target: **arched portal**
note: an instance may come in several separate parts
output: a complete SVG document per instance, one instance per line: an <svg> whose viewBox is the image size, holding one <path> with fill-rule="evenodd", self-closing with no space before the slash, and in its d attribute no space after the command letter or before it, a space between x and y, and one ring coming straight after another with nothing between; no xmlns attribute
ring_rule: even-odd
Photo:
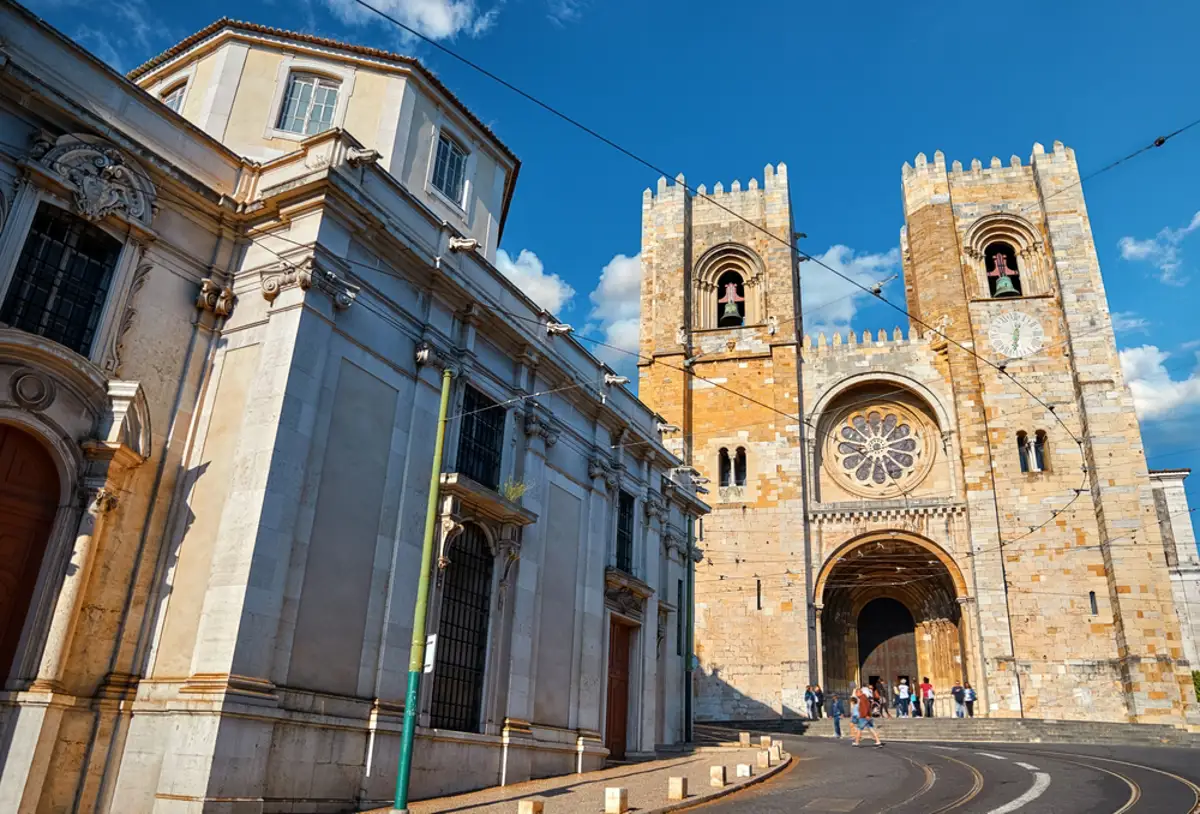
<svg viewBox="0 0 1200 814"><path fill-rule="evenodd" d="M33 436L13 426L0 423L0 683L9 674L28 611L55 517L60 486L57 471L50 454Z"/></svg>
<svg viewBox="0 0 1200 814"><path fill-rule="evenodd" d="M949 689L955 681L970 680L966 670L966 628L958 598L965 595L965 584L954 561L935 545L914 535L899 532L878 534L846 544L828 559L818 579L816 596L820 597L823 681L827 691L850 692L857 683L877 678L891 688L900 677L908 677L911 685L928 675L938 693L941 710L949 704Z"/></svg>

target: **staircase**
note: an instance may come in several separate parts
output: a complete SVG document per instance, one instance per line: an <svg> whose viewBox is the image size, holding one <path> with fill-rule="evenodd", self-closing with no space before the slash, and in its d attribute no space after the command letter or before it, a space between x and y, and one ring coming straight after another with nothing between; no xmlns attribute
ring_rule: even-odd
<svg viewBox="0 0 1200 814"><path fill-rule="evenodd" d="M876 719L877 729L884 740L905 741L1055 743L1191 747L1200 749L1200 736L1168 725L1002 718L936 718ZM757 743L760 735L788 734L809 737L834 737L831 719L813 721L793 720L698 723L694 726L695 745L737 744L740 731L751 731L753 743ZM850 719L842 718L843 736L850 733Z"/></svg>

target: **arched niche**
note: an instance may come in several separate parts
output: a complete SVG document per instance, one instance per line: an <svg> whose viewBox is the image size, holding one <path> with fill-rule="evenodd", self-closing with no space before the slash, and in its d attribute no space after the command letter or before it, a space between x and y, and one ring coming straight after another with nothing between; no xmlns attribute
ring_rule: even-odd
<svg viewBox="0 0 1200 814"><path fill-rule="evenodd" d="M1011 249L1012 255L1007 255L1010 270L1016 270L1020 280L1020 296L1027 296L1050 293L1048 264L1043 239L1034 225L1018 214L994 213L978 218L968 227L963 238L963 248L968 266L972 269L973 297L992 298L992 289L988 277L996 247L1001 246Z"/></svg>
<svg viewBox="0 0 1200 814"><path fill-rule="evenodd" d="M766 322L764 264L759 256L746 246L734 243L724 243L708 249L693 266L692 329L714 329L722 327L719 316L724 306L717 303L726 294L723 284L735 279L740 280L743 312L742 326L749 326Z"/></svg>

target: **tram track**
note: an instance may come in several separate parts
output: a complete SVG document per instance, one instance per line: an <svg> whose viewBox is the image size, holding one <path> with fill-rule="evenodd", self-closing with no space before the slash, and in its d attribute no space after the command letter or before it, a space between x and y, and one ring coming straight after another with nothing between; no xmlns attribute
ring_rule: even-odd
<svg viewBox="0 0 1200 814"><path fill-rule="evenodd" d="M1193 800L1187 811L1180 814L1200 814L1200 786L1188 779L1169 771L1140 763L1092 755L1083 755L1050 751L1021 749L1020 754L1038 755L1106 773L1123 781L1131 790L1130 799L1112 814L1123 814L1131 810L1141 799L1142 790L1137 781L1125 774L1091 764L1085 761L1099 761L1134 768L1163 776L1182 784L1192 792Z"/></svg>

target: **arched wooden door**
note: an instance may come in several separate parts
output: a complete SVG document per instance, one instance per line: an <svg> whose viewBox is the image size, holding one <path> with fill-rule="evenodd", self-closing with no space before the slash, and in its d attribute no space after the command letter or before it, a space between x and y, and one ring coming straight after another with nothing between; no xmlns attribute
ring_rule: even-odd
<svg viewBox="0 0 1200 814"><path fill-rule="evenodd" d="M30 435L12 426L0 424L0 681L8 677L47 545L56 510L59 487L55 465L44 447Z"/></svg>

